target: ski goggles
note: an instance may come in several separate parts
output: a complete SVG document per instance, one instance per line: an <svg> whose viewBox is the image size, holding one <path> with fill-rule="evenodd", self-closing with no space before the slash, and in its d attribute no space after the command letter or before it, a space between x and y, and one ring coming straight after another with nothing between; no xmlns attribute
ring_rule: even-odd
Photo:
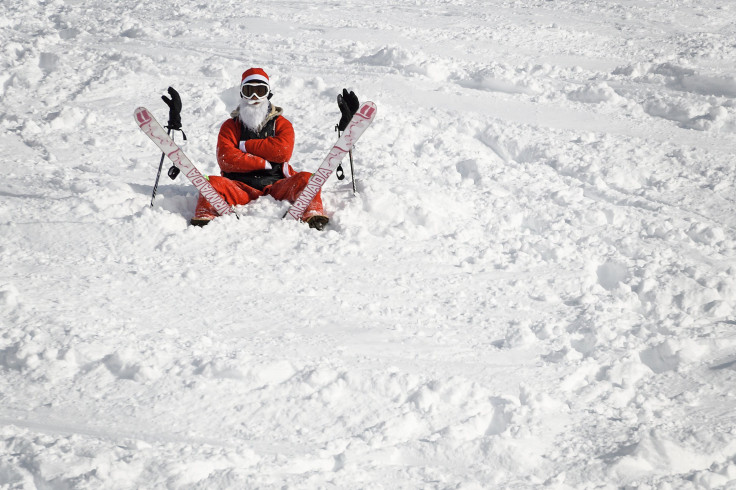
<svg viewBox="0 0 736 490"><path fill-rule="evenodd" d="M241 86L241 97L248 99L256 98L260 100L266 97L269 93L269 86L264 84L245 84Z"/></svg>

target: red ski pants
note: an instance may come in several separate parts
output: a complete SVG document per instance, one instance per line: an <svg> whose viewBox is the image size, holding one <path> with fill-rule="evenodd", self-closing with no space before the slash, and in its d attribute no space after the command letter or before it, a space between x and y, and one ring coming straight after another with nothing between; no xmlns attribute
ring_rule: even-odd
<svg viewBox="0 0 736 490"><path fill-rule="evenodd" d="M223 197L231 205L244 205L265 195L269 195L278 200L286 200L293 203L307 184L312 173L306 172L300 172L290 177L279 180L260 191L243 183L220 176L209 176L209 182ZM213 206L200 194L195 212L195 217L209 217L218 215ZM314 215L324 215L320 192L315 197L305 211L302 219L306 220Z"/></svg>

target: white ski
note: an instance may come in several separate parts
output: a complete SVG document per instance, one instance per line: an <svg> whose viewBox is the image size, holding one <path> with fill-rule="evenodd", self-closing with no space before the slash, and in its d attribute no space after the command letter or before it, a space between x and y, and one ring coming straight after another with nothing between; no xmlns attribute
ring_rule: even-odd
<svg viewBox="0 0 736 490"><path fill-rule="evenodd" d="M316 195L347 153L352 149L355 143L374 119L376 114L376 105L372 102L365 102L351 119L346 128L317 170L313 173L306 186L284 217L289 216L296 220L300 220L303 214Z"/></svg>
<svg viewBox="0 0 736 490"><path fill-rule="evenodd" d="M214 207L221 216L232 213L232 208L214 188L207 179L195 166L149 111L145 107L140 107L135 110L135 120L140 128L181 171Z"/></svg>

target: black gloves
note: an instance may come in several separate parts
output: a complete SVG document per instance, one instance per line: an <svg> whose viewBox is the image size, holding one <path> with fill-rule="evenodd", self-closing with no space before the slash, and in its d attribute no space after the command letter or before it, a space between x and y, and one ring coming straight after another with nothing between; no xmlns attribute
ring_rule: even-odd
<svg viewBox="0 0 736 490"><path fill-rule="evenodd" d="M181 122L181 114L182 104L181 99L177 91L173 87L169 87L168 92L171 97L170 99L165 96L162 96L163 101L169 106L169 119L167 128L174 130L181 130L182 125Z"/></svg>
<svg viewBox="0 0 736 490"><path fill-rule="evenodd" d="M360 106L358 98L352 91L348 92L347 89L343 89L342 94L337 94L337 100L338 106L342 114L341 118L338 124L339 131L344 131L346 128L349 122Z"/></svg>

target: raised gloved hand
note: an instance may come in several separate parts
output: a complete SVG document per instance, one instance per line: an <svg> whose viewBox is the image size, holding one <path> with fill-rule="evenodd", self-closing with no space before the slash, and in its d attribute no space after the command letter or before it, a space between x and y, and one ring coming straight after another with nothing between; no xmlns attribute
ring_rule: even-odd
<svg viewBox="0 0 736 490"><path fill-rule="evenodd" d="M344 131L355 113L356 113L360 105L358 98L353 91L348 92L347 89L343 89L342 94L337 94L337 103L342 115L338 125L339 131Z"/></svg>
<svg viewBox="0 0 736 490"><path fill-rule="evenodd" d="M173 87L169 87L168 92L172 98L162 96L163 101L169 106L169 120L167 126L167 128L174 130L179 130L182 128L181 119L181 114L182 104L181 99L177 91Z"/></svg>

